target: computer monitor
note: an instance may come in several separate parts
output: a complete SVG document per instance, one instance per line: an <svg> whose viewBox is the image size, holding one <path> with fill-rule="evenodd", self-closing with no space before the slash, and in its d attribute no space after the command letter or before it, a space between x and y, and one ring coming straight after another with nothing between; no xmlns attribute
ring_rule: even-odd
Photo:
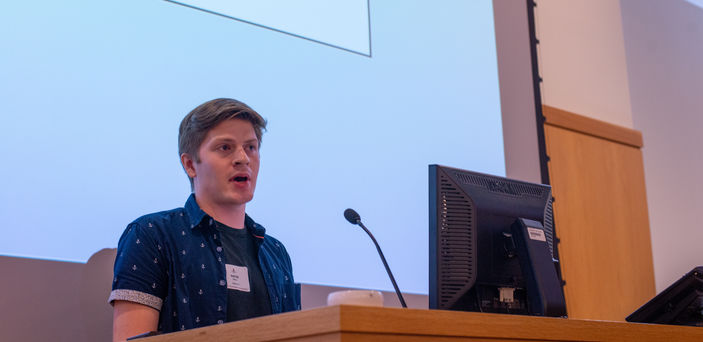
<svg viewBox="0 0 703 342"><path fill-rule="evenodd" d="M429 165L429 309L437 309L551 316L567 316L561 280L559 275L553 221L551 187L438 165Z"/></svg>

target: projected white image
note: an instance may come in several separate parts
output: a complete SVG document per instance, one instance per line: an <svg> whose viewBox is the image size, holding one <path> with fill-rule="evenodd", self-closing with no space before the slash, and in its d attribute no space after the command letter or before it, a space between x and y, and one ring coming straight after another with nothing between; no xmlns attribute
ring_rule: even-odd
<svg viewBox="0 0 703 342"><path fill-rule="evenodd" d="M402 291L427 293L428 227L428 164L435 163L504 176L504 160L491 1L389 2L340 2L341 8L312 15L301 10L290 16L309 22L325 15L332 21L340 21L336 13L353 13L339 31L323 24L306 33L284 21L270 22L265 6L249 8L249 14L231 13L256 25L164 1L122 0L11 2L0 11L0 31L13 33L0 35L0 79L3 161L0 177L7 181L0 195L0 217L3 221L0 254L83 262L101 248L114 247L127 224L143 214L184 206L191 187L179 162L177 136L179 121L194 107L213 98L228 97L244 101L269 121L261 146L261 164L254 199L246 206L249 215L285 244L291 257L296 282L388 290L392 288L374 247L365 233L344 220L341 212L350 207L357 210L382 247ZM309 39L301 39L279 32L285 29ZM295 1L302 8L317 1ZM330 31L330 38L312 34ZM270 25L274 31L257 25Z"/></svg>
<svg viewBox="0 0 703 342"><path fill-rule="evenodd" d="M371 44L369 34L369 11L368 0L337 0L331 5L329 1L319 0L297 0L293 1L281 0L239 1L207 0L187 0L175 1L168 1L217 14L270 29L364 55L371 55Z"/></svg>

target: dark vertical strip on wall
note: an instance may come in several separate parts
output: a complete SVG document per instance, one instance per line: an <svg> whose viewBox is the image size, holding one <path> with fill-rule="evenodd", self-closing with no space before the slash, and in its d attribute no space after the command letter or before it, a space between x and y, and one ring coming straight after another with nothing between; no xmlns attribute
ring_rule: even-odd
<svg viewBox="0 0 703 342"><path fill-rule="evenodd" d="M527 11L530 40L530 50L532 66L535 110L537 126L538 152L539 150L541 182L550 185L549 171L548 167L549 157L546 150L545 130L544 126L546 119L543 114L541 96L541 86L542 80L539 71L537 47L539 43L536 35L535 16L535 10L537 3L533 0L527 0ZM559 278L562 284L562 291L565 284L561 271L559 253L559 240L557 236L557 229L556 220L553 218L554 240L553 256L556 261L555 267ZM553 197L552 201L557 201Z"/></svg>
<svg viewBox="0 0 703 342"><path fill-rule="evenodd" d="M530 48L533 77L533 84L535 99L534 99L537 124L537 133L540 164L541 182L544 184L550 184L548 165L549 157L546 151L546 147L544 127L545 118L542 111L541 92L541 86L542 79L539 73L537 46L539 42L536 36L535 21L535 8L538 4L533 0L527 0L527 10L529 30L530 40Z"/></svg>

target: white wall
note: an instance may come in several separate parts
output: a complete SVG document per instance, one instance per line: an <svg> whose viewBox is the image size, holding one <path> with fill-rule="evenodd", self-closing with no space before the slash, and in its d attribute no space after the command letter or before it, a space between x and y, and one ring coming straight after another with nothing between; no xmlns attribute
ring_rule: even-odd
<svg viewBox="0 0 703 342"><path fill-rule="evenodd" d="M695 266L703 265L703 228L698 214L703 210L703 183L700 179L703 174L703 142L702 138L703 122L703 9L683 0L621 0L623 23L634 127L642 132L644 137L644 160L657 291L661 291Z"/></svg>
<svg viewBox="0 0 703 342"><path fill-rule="evenodd" d="M0 279L0 341L109 341L111 334L111 310L106 300L111 282L111 275L95 276L106 271L111 272L108 266L99 270L92 267L101 257L102 253L97 253L87 264L0 256L0 269L4 273Z"/></svg>
<svg viewBox="0 0 703 342"><path fill-rule="evenodd" d="M596 119L631 128L632 120L624 43L619 2L614 0L537 0L535 31L539 40L539 68L543 79L542 92L543 104L578 113L591 116Z"/></svg>
<svg viewBox="0 0 703 342"><path fill-rule="evenodd" d="M506 172L506 177L537 183L541 182L541 177L533 85L533 77L526 1L504 0L493 0L500 91Z"/></svg>

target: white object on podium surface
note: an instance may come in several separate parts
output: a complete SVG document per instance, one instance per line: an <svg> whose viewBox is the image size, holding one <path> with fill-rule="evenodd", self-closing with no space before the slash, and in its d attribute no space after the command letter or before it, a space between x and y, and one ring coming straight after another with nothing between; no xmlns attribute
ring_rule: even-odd
<svg viewBox="0 0 703 342"><path fill-rule="evenodd" d="M327 306L342 305L351 305L368 306L383 307L383 295L380 291L370 290L347 290L343 291L336 291L329 294L327 298Z"/></svg>

